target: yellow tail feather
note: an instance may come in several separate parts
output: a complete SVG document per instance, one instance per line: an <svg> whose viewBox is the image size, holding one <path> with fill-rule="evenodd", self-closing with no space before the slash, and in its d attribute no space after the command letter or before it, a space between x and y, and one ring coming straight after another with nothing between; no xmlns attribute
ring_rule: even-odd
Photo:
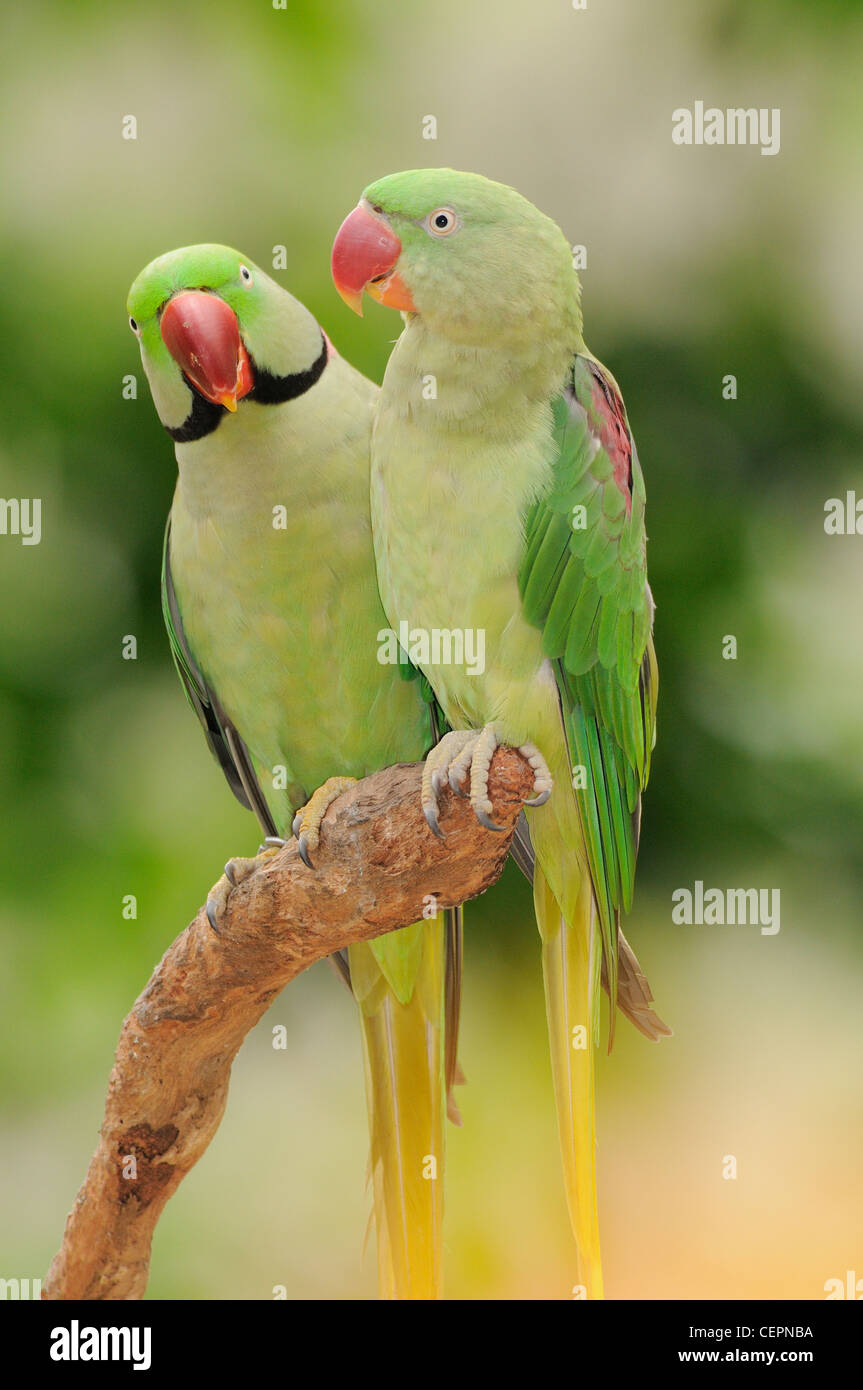
<svg viewBox="0 0 863 1390"><path fill-rule="evenodd" d="M422 953L410 997L403 1004L387 979L372 945L362 943L349 949L352 984L361 1008L378 1254L379 1288L382 1299L439 1299L442 1289L442 1239L444 1163L445 1065L444 1024L446 961L446 920L440 917L404 930L421 933Z"/></svg>
<svg viewBox="0 0 863 1390"><path fill-rule="evenodd" d="M602 1299L603 1291L596 1194L594 1094L594 1050L597 1044L601 946L594 919L589 877L585 875L573 918L568 924L537 861L534 876L535 913L542 940L542 958L552 1070L568 1208L579 1255L580 1280L589 1299Z"/></svg>

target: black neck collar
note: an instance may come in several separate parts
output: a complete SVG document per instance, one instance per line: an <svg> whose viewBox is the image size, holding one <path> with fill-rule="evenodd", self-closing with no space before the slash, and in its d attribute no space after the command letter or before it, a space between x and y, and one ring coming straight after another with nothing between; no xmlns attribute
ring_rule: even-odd
<svg viewBox="0 0 863 1390"><path fill-rule="evenodd" d="M282 376L273 374L256 366L249 354L255 384L244 400L267 406L282 404L305 394L321 377L328 359L328 344L322 332L322 345L320 355L310 367L302 371ZM223 405L211 402L201 395L189 380L183 376L192 393L192 409L180 427L164 427L174 442L194 442L215 431L228 411Z"/></svg>

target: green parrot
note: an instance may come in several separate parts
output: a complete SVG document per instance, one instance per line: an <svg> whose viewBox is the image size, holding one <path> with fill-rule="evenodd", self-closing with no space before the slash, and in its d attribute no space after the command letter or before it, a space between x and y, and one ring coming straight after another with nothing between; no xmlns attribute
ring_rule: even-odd
<svg viewBox="0 0 863 1390"><path fill-rule="evenodd" d="M396 762L420 759L445 729L424 679L408 664L383 664L377 657L386 622L377 590L369 509L369 444L377 388L337 354L311 313L242 254L220 245L198 245L163 255L145 268L129 291L128 310L158 415L174 443L179 476L166 532L163 563L163 610L176 667L213 752L240 802L254 810L268 839L278 844L292 825L310 868L323 812L349 781ZM440 1297L445 1112L448 1092L457 1077L456 1044L461 968L461 916L451 911L349 950L349 982L361 1008L381 1291L383 1297L422 1299ZM225 867L234 885L254 862L237 860ZM219 894L207 904L212 926L218 931ZM429 1180L428 1156L436 1157L437 1177Z"/></svg>
<svg viewBox="0 0 863 1390"><path fill-rule="evenodd" d="M361 313L363 291L402 312L406 324L387 365L372 435L371 508L380 591L391 624L407 635L408 653L425 672L452 728L427 759L422 797L429 825L439 831L437 794L445 778L457 789L467 775L471 802L481 823L494 830L486 779L498 743L520 747L535 771L534 795L526 802L554 1084L568 1204L587 1298L603 1297L595 1176L593 1052L599 1041L599 983L610 995L609 1047L618 1003L649 1038L671 1032L650 1009L651 992L620 929L620 915L631 908L641 808L655 734L657 670L652 637L653 605L646 574L643 479L619 387L583 344L579 282L569 245L559 227L514 190L477 175L434 168L395 174L371 184L337 233L332 256L333 281L347 303ZM460 632L485 659L472 665L433 659L435 632Z"/></svg>

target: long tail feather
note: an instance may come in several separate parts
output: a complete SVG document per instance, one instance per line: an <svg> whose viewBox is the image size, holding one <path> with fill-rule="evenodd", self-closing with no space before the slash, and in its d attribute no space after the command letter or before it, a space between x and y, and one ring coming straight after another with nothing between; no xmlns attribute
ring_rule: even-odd
<svg viewBox="0 0 863 1390"><path fill-rule="evenodd" d="M617 940L618 946L618 980L617 1007L644 1036L652 1041L658 1041L661 1037L673 1035L673 1031L658 1015L652 1007L654 996L634 951L618 924ZM535 858L526 817L523 812L517 824L510 854L529 882L533 882ZM609 992L606 964L603 957L601 976L603 991Z"/></svg>
<svg viewBox="0 0 863 1390"><path fill-rule="evenodd" d="M405 929L419 956L409 982L385 975L378 952L366 942L349 948L351 979L361 1009L378 1253L379 1287L382 1299L439 1299L442 1291L442 1238L446 1087L445 1009L447 1000L447 938L451 926L444 918L420 923Z"/></svg>
<svg viewBox="0 0 863 1390"><path fill-rule="evenodd" d="M571 920L568 924L538 862L534 874L534 900L536 917L542 940L542 959L551 1060L567 1201L579 1257L580 1280L589 1299L602 1299L603 1289L597 1209L595 1158L594 1051L597 1044L601 945L595 918L589 881L586 877Z"/></svg>

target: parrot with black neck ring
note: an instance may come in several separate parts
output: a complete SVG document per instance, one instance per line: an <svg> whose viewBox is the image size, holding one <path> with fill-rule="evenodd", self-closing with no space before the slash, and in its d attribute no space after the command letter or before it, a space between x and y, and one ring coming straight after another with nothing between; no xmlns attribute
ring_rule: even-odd
<svg viewBox="0 0 863 1390"><path fill-rule="evenodd" d="M387 625L376 583L369 510L369 438L377 388L335 351L311 312L242 254L223 245L198 245L164 254L145 268L131 287L127 308L159 418L173 442L179 474L163 547L163 609L174 661L207 740L237 798L256 813L265 836L277 843L295 827L301 852L311 867L326 807L351 781L394 763L421 759L445 727L423 679L410 667L380 663L378 642ZM461 912L452 910L348 950L350 984L359 1006L363 1031L381 1296L427 1300L441 1296L444 1145L447 1096L457 1077L456 1045L461 973ZM238 882L255 861L238 859L225 866L229 881ZM218 931L219 893L207 905L212 925ZM436 1177L429 1181L429 1156L436 1160Z"/></svg>

